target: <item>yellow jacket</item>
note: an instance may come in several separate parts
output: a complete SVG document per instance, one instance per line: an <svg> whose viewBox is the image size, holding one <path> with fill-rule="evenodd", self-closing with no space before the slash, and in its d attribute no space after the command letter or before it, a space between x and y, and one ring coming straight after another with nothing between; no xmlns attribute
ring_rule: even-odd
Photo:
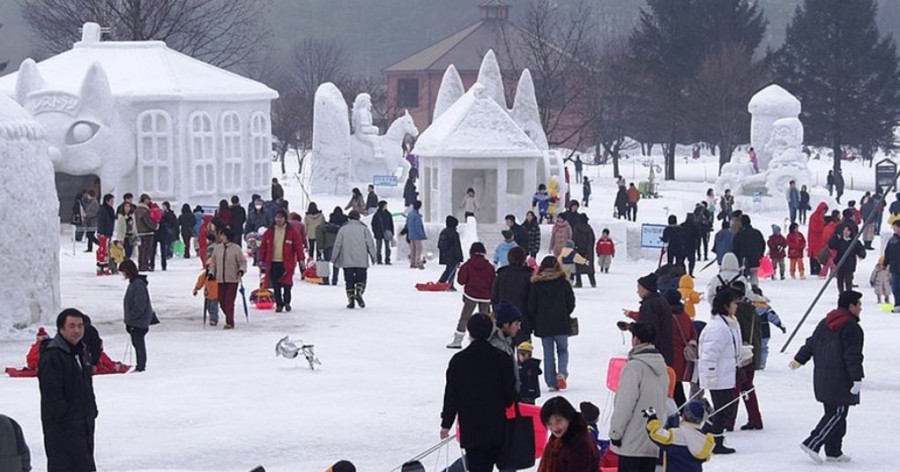
<svg viewBox="0 0 900 472"><path fill-rule="evenodd" d="M684 305L685 311L692 320L695 316L695 304L700 303L700 293L694 290L694 283L693 278L689 275L683 275L679 281L679 288L678 290L681 294Z"/></svg>

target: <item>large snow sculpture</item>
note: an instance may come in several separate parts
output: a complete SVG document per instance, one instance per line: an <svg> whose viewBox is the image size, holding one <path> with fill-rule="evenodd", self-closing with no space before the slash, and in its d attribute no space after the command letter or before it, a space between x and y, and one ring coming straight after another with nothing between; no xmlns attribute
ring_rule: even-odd
<svg viewBox="0 0 900 472"><path fill-rule="evenodd" d="M29 325L53 320L60 304L59 277L59 242L58 203L50 158L44 129L10 98L0 94L0 221L6 222L0 238L0 265L7 275L0 287L0 330L19 329Z"/></svg>
<svg viewBox="0 0 900 472"><path fill-rule="evenodd" d="M802 107L798 100L778 85L771 85L754 95L748 105L748 110L752 114L751 131L751 145L757 154L759 162L759 173L755 172L745 153L734 153L730 162L724 165L716 182L717 189L720 193L729 188L735 193L749 195L759 192L765 192L772 196L782 194L786 191L789 181L796 180L799 185L810 183L810 173L806 156L800 152L803 140L803 127L798 117Z"/></svg>
<svg viewBox="0 0 900 472"><path fill-rule="evenodd" d="M501 70L495 54L492 50L488 50L482 60L479 70L477 80L484 88L486 94L505 110L507 110L507 106Z"/></svg>
<svg viewBox="0 0 900 472"><path fill-rule="evenodd" d="M536 98L532 76L528 69L524 69L519 80L516 91L513 108L511 112L512 117L541 150L545 151L549 149L547 137L540 120L540 113Z"/></svg>
<svg viewBox="0 0 900 472"><path fill-rule="evenodd" d="M454 65L451 64L445 71L440 86L435 103L432 122L436 121L439 117L442 114L466 92L460 76Z"/></svg>
<svg viewBox="0 0 900 472"><path fill-rule="evenodd" d="M368 93L361 93L355 99L352 113L353 133L347 123L347 105L335 84L325 83L317 89L314 107L313 142L313 172L311 176L313 192L343 193L350 182L372 182L374 176L381 175L403 176L408 173L410 166L403 153L402 143L406 135L417 136L418 131L408 111L394 121L384 135L378 135L378 128L372 124L371 99ZM346 185L341 185L342 176Z"/></svg>

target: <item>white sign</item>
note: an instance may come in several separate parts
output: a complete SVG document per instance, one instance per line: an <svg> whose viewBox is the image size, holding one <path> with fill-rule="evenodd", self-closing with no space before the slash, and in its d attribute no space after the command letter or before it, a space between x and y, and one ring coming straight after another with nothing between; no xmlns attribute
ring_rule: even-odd
<svg viewBox="0 0 900 472"><path fill-rule="evenodd" d="M660 239L667 225L647 224L642 224L641 231L641 248L664 248L668 245Z"/></svg>
<svg viewBox="0 0 900 472"><path fill-rule="evenodd" d="M390 175L374 175L372 181L373 181L373 185L378 186L396 187L398 184L398 180L396 176Z"/></svg>

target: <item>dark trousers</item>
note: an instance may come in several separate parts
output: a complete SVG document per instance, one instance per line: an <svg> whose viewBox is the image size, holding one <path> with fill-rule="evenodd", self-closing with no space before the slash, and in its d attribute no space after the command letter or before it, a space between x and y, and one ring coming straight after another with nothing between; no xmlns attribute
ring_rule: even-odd
<svg viewBox="0 0 900 472"><path fill-rule="evenodd" d="M87 252L91 252L93 249L93 245L96 244L99 246L99 241L96 237L96 235L95 231L88 231L87 230L86 235L88 242Z"/></svg>
<svg viewBox="0 0 900 472"><path fill-rule="evenodd" d="M375 238L376 248L376 259L377 263L382 263L382 246L383 248L384 257L383 261L388 264L390 264L391 258L391 250L390 246L391 244L390 240Z"/></svg>
<svg viewBox="0 0 900 472"><path fill-rule="evenodd" d="M697 247L697 259L699 260L702 255L703 260L708 260L708 249L710 236L710 232L703 230L701 233L701 238L700 243ZM702 248L702 253L700 252Z"/></svg>
<svg viewBox="0 0 900 472"><path fill-rule="evenodd" d="M837 457L842 455L842 441L846 431L846 421L849 410L849 406L845 405L835 405L823 404L824 410L824 415L816 426L811 432L809 437L803 441L803 444L817 452L824 444L826 456L831 457Z"/></svg>
<svg viewBox="0 0 900 472"><path fill-rule="evenodd" d="M627 206L627 214L628 218L626 218L632 221L636 221L637 210L638 210L636 201L635 203L633 203L629 202Z"/></svg>
<svg viewBox="0 0 900 472"><path fill-rule="evenodd" d="M226 321L226 325L234 327L234 318L235 302L238 289L238 283L219 283L218 285L218 292L219 302L221 310L224 314Z"/></svg>
<svg viewBox="0 0 900 472"><path fill-rule="evenodd" d="M687 273L693 277L693 273L696 263L696 256L695 251L688 251L687 257L688 271ZM683 266L683 261L682 264Z"/></svg>
<svg viewBox="0 0 900 472"><path fill-rule="evenodd" d="M239 247L242 247L243 239L243 232L242 228L237 228L234 232L231 239L231 242L235 244Z"/></svg>
<svg viewBox="0 0 900 472"><path fill-rule="evenodd" d="M575 275L576 281L576 285L581 287L582 283L582 275L587 275L588 278L590 283L591 287L596 287L596 283L595 274L596 273L592 272L585 274L577 273L577 271Z"/></svg>
<svg viewBox="0 0 900 472"><path fill-rule="evenodd" d="M190 258L190 252L192 233L181 233L182 240L184 244L184 252L183 256L185 259Z"/></svg>
<svg viewBox="0 0 900 472"><path fill-rule="evenodd" d="M314 261L316 258L316 239L308 239L308 251L309 257L313 259Z"/></svg>
<svg viewBox="0 0 900 472"><path fill-rule="evenodd" d="M733 415L737 408L737 402L730 405L726 408L712 417L712 424L710 432L719 437L724 432L726 424ZM714 406L714 410L718 410L728 403L734 400L736 394L733 388L721 390L710 390L710 395Z"/></svg>
<svg viewBox="0 0 900 472"><path fill-rule="evenodd" d="M618 461L618 472L655 472L657 460L656 458L619 456Z"/></svg>
<svg viewBox="0 0 900 472"><path fill-rule="evenodd" d="M95 421L93 417L63 422L57 422L47 419L42 421L45 451L47 459L46 472L82 472L95 471L94 451Z"/></svg>
<svg viewBox="0 0 900 472"><path fill-rule="evenodd" d="M811 257L809 258L810 268L810 275L817 275L820 273L821 269L821 265L816 257Z"/></svg>
<svg viewBox="0 0 900 472"><path fill-rule="evenodd" d="M685 404L686 400L685 391L684 393L683 383L680 379L676 379L673 399L677 406L681 406Z"/></svg>
<svg viewBox="0 0 900 472"><path fill-rule="evenodd" d="M459 264L458 262L454 262L446 265L444 270L438 281L440 283L449 283L449 287L454 287L454 281L455 277Z"/></svg>
<svg viewBox="0 0 900 472"><path fill-rule="evenodd" d="M357 283L366 284L367 280L367 268L343 268L344 273L345 287L348 290L354 290Z"/></svg>
<svg viewBox="0 0 900 472"><path fill-rule="evenodd" d="M854 271L839 271L836 273L837 285L839 292L842 292L852 290Z"/></svg>
<svg viewBox="0 0 900 472"><path fill-rule="evenodd" d="M138 258L139 271L148 271L151 266L151 260L153 256L154 240L153 234L139 235L140 243L138 250L139 253Z"/></svg>
<svg viewBox="0 0 900 472"><path fill-rule="evenodd" d="M800 210L799 208L799 218L800 224L806 224L807 220L807 211L805 208L801 208Z"/></svg>
<svg viewBox="0 0 900 472"><path fill-rule="evenodd" d="M285 270L283 262L272 262L269 274L269 280L274 292L274 296L277 307L282 307L291 303L292 297L291 291L293 286L289 285L285 285L280 282L281 277L285 274Z"/></svg>
<svg viewBox="0 0 900 472"><path fill-rule="evenodd" d="M155 267L155 255L159 253L161 266L163 270L167 270L167 260L169 256L169 252L171 251L171 246L167 232L162 232L164 233L154 238L153 249L154 254L151 256L150 263L151 268ZM159 251L155 250L157 243L159 246Z"/></svg>
<svg viewBox="0 0 900 472"><path fill-rule="evenodd" d="M141 328L129 326L126 326L126 330L130 335L132 344L135 350L136 356L136 371L145 371L147 356L146 348L145 337L149 330L148 328Z"/></svg>
<svg viewBox="0 0 900 472"><path fill-rule="evenodd" d="M469 472L492 472L496 463L500 451L500 447L472 447L465 448L466 454L466 461Z"/></svg>
<svg viewBox="0 0 900 472"><path fill-rule="evenodd" d="M126 259L131 259L133 254L134 245L133 243L134 239L130 237L127 237L122 240L123 246L125 251Z"/></svg>

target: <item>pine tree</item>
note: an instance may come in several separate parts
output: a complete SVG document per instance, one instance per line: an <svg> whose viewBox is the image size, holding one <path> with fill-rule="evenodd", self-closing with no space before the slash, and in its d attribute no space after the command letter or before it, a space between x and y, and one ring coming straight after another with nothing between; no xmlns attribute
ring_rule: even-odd
<svg viewBox="0 0 900 472"><path fill-rule="evenodd" d="M800 119L804 122L806 142L813 145L829 146L833 149L835 171L840 170L844 146L857 147L867 159L878 149L894 150L893 130L900 121L900 75L896 46L891 36L881 36L875 23L877 8L874 0L805 0L797 9L788 28L786 42L773 56L773 68L780 84L800 99L803 109Z"/></svg>
<svg viewBox="0 0 900 472"><path fill-rule="evenodd" d="M675 145L689 136L688 112L691 84L707 57L730 45L740 45L752 52L758 47L767 25L760 8L747 0L648 0L646 8L641 10L639 23L631 35L630 43L634 60L642 63L648 76L646 82L652 88L645 91L645 96L654 97L647 112L657 118L647 123L652 128L640 130L640 134L653 137L664 143L666 157L665 178L669 180L675 179Z"/></svg>

